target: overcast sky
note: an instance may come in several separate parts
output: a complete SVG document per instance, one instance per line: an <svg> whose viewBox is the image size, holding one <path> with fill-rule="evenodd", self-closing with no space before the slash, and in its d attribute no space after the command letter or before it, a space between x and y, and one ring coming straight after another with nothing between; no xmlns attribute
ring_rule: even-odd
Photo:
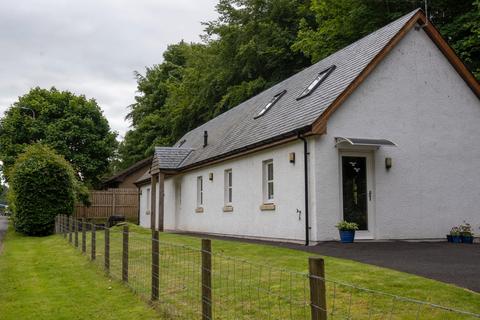
<svg viewBox="0 0 480 320"><path fill-rule="evenodd" d="M128 129L129 124L124 119L127 112L127 106L132 103L136 89L136 84L133 74L135 70L143 72L145 67L162 62L162 53L168 44L175 43L181 40L190 41L198 41L203 29L201 22L216 18L215 7L217 0L16 0L0 0L0 116L21 95L25 93L32 87L38 86L48 88L54 86L58 89L67 90L96 99L108 119L113 130L117 131L121 138Z"/></svg>

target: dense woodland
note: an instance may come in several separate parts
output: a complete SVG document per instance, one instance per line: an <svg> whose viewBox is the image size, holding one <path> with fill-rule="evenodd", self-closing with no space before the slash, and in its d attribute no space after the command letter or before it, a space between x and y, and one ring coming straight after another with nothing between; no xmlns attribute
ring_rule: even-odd
<svg viewBox="0 0 480 320"><path fill-rule="evenodd" d="M217 6L218 19L204 23L205 28L200 43L189 43L181 42L170 45L164 53L162 62L146 68L144 73L137 72L138 93L127 117L132 124L119 148L120 167L126 167L151 154L155 145L171 145L185 133L265 89L418 7L424 7L423 1L406 0L220 0ZM430 0L428 14L443 35L475 74L480 78L480 0Z"/></svg>

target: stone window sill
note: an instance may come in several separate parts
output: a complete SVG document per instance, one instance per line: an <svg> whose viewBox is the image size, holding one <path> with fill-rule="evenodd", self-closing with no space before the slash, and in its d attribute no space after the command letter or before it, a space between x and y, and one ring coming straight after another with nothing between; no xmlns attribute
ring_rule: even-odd
<svg viewBox="0 0 480 320"><path fill-rule="evenodd" d="M203 213L204 211L203 207L197 207L195 210L196 213Z"/></svg>
<svg viewBox="0 0 480 320"><path fill-rule="evenodd" d="M276 207L275 204L269 203L271 204L263 204L260 206L260 210L263 211L274 211Z"/></svg>
<svg viewBox="0 0 480 320"><path fill-rule="evenodd" d="M223 212L233 212L233 206L229 205L225 205L223 208Z"/></svg>

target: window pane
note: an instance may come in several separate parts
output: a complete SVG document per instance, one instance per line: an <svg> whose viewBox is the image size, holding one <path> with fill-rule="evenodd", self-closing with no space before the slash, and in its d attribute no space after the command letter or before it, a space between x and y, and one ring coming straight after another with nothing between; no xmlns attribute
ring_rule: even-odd
<svg viewBox="0 0 480 320"><path fill-rule="evenodd" d="M344 219L350 222L354 222L358 224L360 230L368 230L368 194L366 168L366 157L358 157L342 156L342 172L343 206L343 211Z"/></svg>
<svg viewBox="0 0 480 320"><path fill-rule="evenodd" d="M197 206L199 206L203 205L203 179L200 175L198 178L197 176Z"/></svg>
<svg viewBox="0 0 480 320"><path fill-rule="evenodd" d="M150 189L148 189L146 190L147 208L146 207L147 211L150 210L151 205L150 198Z"/></svg>
<svg viewBox="0 0 480 320"><path fill-rule="evenodd" d="M228 200L231 204L232 200L232 189L231 187L228 191Z"/></svg>
<svg viewBox="0 0 480 320"><path fill-rule="evenodd" d="M274 191L274 189L273 182L268 182L268 199L273 199Z"/></svg>
<svg viewBox="0 0 480 320"><path fill-rule="evenodd" d="M268 163L267 166L267 180L271 181L272 179L273 181L273 163Z"/></svg>

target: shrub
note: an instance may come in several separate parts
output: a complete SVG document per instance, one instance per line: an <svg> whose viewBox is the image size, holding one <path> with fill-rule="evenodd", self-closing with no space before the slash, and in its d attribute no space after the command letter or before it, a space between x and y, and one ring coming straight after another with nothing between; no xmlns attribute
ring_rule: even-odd
<svg viewBox="0 0 480 320"><path fill-rule="evenodd" d="M17 159L12 170L9 174L9 181L11 188L9 194L9 201L13 210L13 221L16 231L29 235L41 236L51 234L54 228L55 217L59 214L72 214L75 202L75 191L78 187L71 165L62 157L49 148L40 144L36 144L28 147Z"/></svg>
<svg viewBox="0 0 480 320"><path fill-rule="evenodd" d="M358 224L353 222L342 221L338 223L337 222L336 228L342 231L353 231L358 230Z"/></svg>

